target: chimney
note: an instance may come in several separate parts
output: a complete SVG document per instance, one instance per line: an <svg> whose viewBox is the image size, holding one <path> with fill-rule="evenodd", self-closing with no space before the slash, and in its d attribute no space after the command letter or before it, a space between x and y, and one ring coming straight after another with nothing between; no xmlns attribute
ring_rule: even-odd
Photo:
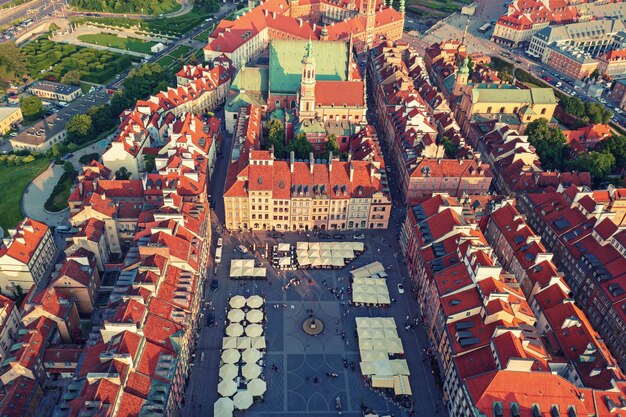
<svg viewBox="0 0 626 417"><path fill-rule="evenodd" d="M332 172L332 163L333 155L332 151L329 152L328 167L328 171L329 173Z"/></svg>
<svg viewBox="0 0 626 417"><path fill-rule="evenodd" d="M300 17L298 20L298 23L299 27L302 27L303 21Z"/></svg>
<svg viewBox="0 0 626 417"><path fill-rule="evenodd" d="M349 151L348 154L348 162L351 162L352 160L352 151Z"/></svg>
<svg viewBox="0 0 626 417"><path fill-rule="evenodd" d="M295 154L294 151L291 151L290 154L290 172L293 173L294 171L295 158Z"/></svg>
<svg viewBox="0 0 626 417"><path fill-rule="evenodd" d="M352 162L349 162L349 179L352 184L353 181L354 171L354 167Z"/></svg>
<svg viewBox="0 0 626 417"><path fill-rule="evenodd" d="M370 164L370 182L373 183L375 171L375 166L372 164Z"/></svg>
<svg viewBox="0 0 626 417"><path fill-rule="evenodd" d="M316 23L313 23L313 31L317 30L316 29Z"/></svg>
<svg viewBox="0 0 626 417"><path fill-rule="evenodd" d="M313 174L314 168L314 162L315 164L314 156L313 152L310 152L309 158L310 168L310 173Z"/></svg>

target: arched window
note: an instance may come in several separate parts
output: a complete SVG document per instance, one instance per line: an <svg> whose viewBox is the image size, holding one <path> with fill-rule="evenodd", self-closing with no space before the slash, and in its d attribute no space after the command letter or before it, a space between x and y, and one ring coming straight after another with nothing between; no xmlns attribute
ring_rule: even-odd
<svg viewBox="0 0 626 417"><path fill-rule="evenodd" d="M280 108L280 101L278 100L275 101L275 106L276 108Z"/></svg>
<svg viewBox="0 0 626 417"><path fill-rule="evenodd" d="M501 107L500 109L500 113L504 113L505 111L505 107Z"/></svg>
<svg viewBox="0 0 626 417"><path fill-rule="evenodd" d="M487 108L487 113L491 113L492 111L492 107L491 106Z"/></svg>

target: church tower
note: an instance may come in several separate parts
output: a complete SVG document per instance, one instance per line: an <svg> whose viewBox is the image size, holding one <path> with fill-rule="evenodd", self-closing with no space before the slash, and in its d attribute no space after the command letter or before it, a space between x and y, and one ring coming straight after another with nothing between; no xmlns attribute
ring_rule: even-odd
<svg viewBox="0 0 626 417"><path fill-rule="evenodd" d="M361 4L361 9L360 14L364 16L366 20L366 27L367 43L369 44L371 41L372 32L375 28L376 1L377 0L363 0Z"/></svg>
<svg viewBox="0 0 626 417"><path fill-rule="evenodd" d="M299 106L299 116L300 120L315 118L315 87L316 83L315 76L315 59L313 55L313 46L311 40L309 40L305 48L305 53L302 62L302 71L300 95Z"/></svg>
<svg viewBox="0 0 626 417"><path fill-rule="evenodd" d="M457 95L461 94L464 87L468 84L469 78L469 61L467 57L464 60L462 65L457 72L453 89L453 94Z"/></svg>

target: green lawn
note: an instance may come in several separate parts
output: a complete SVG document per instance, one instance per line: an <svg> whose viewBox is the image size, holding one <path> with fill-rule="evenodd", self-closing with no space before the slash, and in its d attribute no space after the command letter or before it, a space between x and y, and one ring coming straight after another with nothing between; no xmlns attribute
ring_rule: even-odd
<svg viewBox="0 0 626 417"><path fill-rule="evenodd" d="M144 20L131 18L93 17L76 17L69 19L74 23L80 23L91 22L120 27L135 27L145 31L156 33L162 33L177 36L184 34L196 28L208 18L214 14L201 6L195 6L192 10L184 15L171 18L165 17L148 19Z"/></svg>
<svg viewBox="0 0 626 417"><path fill-rule="evenodd" d="M453 13L466 5L472 3L472 0L408 0L406 4L408 10L420 16L427 16L436 17L445 16ZM395 0L395 4L399 2Z"/></svg>
<svg viewBox="0 0 626 417"><path fill-rule="evenodd" d="M158 63L163 68L167 68L173 64L175 60L175 59L168 55L166 55L155 62Z"/></svg>
<svg viewBox="0 0 626 417"><path fill-rule="evenodd" d="M45 209L51 212L58 212L63 210L68 207L68 199L70 194L71 188L75 175L69 173L65 173L60 179L53 191L53 194L44 205Z"/></svg>
<svg viewBox="0 0 626 417"><path fill-rule="evenodd" d="M0 167L0 224L6 232L8 228L13 228L23 217L21 210L21 200L23 192L28 184L48 167L49 161L45 158L41 158L22 166Z"/></svg>
<svg viewBox="0 0 626 417"><path fill-rule="evenodd" d="M195 40L197 41L204 42L208 42L208 38L215 26L216 25L212 25L210 28L202 32L194 37Z"/></svg>
<svg viewBox="0 0 626 417"><path fill-rule="evenodd" d="M150 2L139 2L126 0L122 2L102 2L98 0L71 0L70 4L78 10L85 11L107 12L116 13L130 13L156 15L175 12L183 6L174 0L154 0Z"/></svg>
<svg viewBox="0 0 626 417"><path fill-rule="evenodd" d="M175 58L179 58L184 56L188 54L192 49L191 47L185 45L181 45L175 49L170 52L169 51L169 55Z"/></svg>
<svg viewBox="0 0 626 417"><path fill-rule="evenodd" d="M105 46L147 54L151 53L151 47L155 45L157 42L147 41L132 37L126 38L119 37L111 34L86 34L78 36L78 39L84 42L97 45Z"/></svg>

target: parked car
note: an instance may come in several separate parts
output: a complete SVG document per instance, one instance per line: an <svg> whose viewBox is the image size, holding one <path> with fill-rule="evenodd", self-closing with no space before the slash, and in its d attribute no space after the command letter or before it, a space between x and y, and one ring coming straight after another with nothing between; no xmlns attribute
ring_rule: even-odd
<svg viewBox="0 0 626 417"><path fill-rule="evenodd" d="M399 295L400 294L403 294L405 292L404 289L403 285L399 283L397 286L398 290Z"/></svg>
<svg viewBox="0 0 626 417"><path fill-rule="evenodd" d="M216 324L215 315L213 311L208 311L206 317L206 322L208 327L212 327L216 326Z"/></svg>
<svg viewBox="0 0 626 417"><path fill-rule="evenodd" d="M333 237L335 239L341 240L345 239L345 236L341 234L334 234Z"/></svg>
<svg viewBox="0 0 626 417"><path fill-rule="evenodd" d="M320 233L319 236L320 239L330 239L331 237L331 235L327 233Z"/></svg>
<svg viewBox="0 0 626 417"><path fill-rule="evenodd" d="M217 279L213 279L211 282L211 289L212 291L216 291L218 289L219 285L219 283Z"/></svg>
<svg viewBox="0 0 626 417"><path fill-rule="evenodd" d="M365 239L365 235L361 233L354 235L354 239L358 240L362 240Z"/></svg>
<svg viewBox="0 0 626 417"><path fill-rule="evenodd" d="M243 245L238 245L235 250L243 254L247 254L249 252L248 248L247 248Z"/></svg>
<svg viewBox="0 0 626 417"><path fill-rule="evenodd" d="M217 239L217 246L218 248L223 247L223 237L222 239L221 237Z"/></svg>

